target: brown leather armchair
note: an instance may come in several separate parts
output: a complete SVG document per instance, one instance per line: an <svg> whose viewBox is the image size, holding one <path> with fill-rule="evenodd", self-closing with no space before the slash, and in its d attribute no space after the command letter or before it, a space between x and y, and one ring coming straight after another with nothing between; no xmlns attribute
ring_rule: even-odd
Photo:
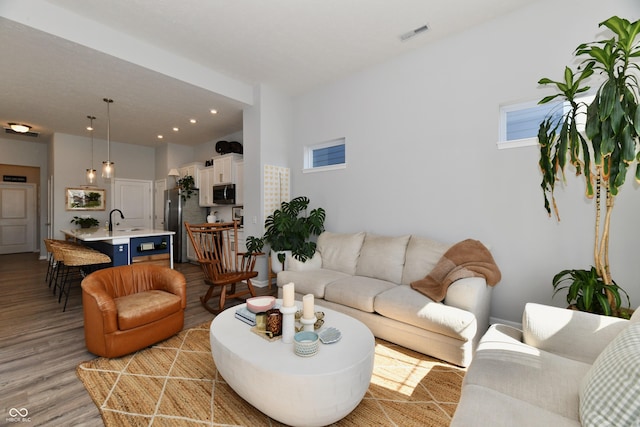
<svg viewBox="0 0 640 427"><path fill-rule="evenodd" d="M182 330L184 322L184 310L186 306L186 281L183 274L167 267L156 265L134 264L98 270L86 277L81 283L83 304L85 341L87 348L90 352L103 357L117 357L134 352L168 338Z"/></svg>

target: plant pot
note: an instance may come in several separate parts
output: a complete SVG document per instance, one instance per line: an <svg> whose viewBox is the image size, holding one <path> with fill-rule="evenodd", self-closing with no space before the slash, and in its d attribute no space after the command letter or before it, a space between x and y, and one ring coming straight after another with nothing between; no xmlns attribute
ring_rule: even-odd
<svg viewBox="0 0 640 427"><path fill-rule="evenodd" d="M280 252L270 251L271 261L271 269L273 273L277 274L284 270L287 270L288 266L288 262L292 255L292 251L278 251ZM277 255L281 253L285 253L285 257L284 266L279 260Z"/></svg>

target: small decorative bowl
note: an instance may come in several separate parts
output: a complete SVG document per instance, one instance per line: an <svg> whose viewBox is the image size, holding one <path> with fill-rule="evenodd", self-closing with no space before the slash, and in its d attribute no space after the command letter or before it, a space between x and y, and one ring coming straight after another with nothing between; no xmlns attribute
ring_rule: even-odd
<svg viewBox="0 0 640 427"><path fill-rule="evenodd" d="M301 332L297 332L294 336L294 351L296 355L303 357L309 357L314 355L318 352L319 346L319 338L317 332L307 331L303 331Z"/></svg>
<svg viewBox="0 0 640 427"><path fill-rule="evenodd" d="M250 298L246 300L247 308L250 311L254 313L265 312L270 309L274 307L276 301L275 297L271 296L262 296Z"/></svg>

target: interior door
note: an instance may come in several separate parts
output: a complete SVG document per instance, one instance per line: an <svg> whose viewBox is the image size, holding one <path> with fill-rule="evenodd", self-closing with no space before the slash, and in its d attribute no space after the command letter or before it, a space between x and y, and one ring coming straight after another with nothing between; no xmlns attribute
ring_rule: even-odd
<svg viewBox="0 0 640 427"><path fill-rule="evenodd" d="M35 184L22 184L0 183L0 254L18 253L27 252L34 252L36 245L36 219L37 215L36 192L36 188Z"/></svg>
<svg viewBox="0 0 640 427"><path fill-rule="evenodd" d="M166 189L167 185L166 179L155 180L154 191L154 228L160 230L164 230L164 193Z"/></svg>
<svg viewBox="0 0 640 427"><path fill-rule="evenodd" d="M115 185L114 208L121 210L125 218L121 220L118 213L113 213L114 229L121 228L153 228L151 191L152 185L152 181L121 179L115 179Z"/></svg>

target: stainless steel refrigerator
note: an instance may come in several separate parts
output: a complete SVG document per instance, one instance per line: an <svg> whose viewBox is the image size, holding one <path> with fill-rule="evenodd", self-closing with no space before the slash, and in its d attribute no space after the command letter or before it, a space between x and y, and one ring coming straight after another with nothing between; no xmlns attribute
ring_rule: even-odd
<svg viewBox="0 0 640 427"><path fill-rule="evenodd" d="M174 239L173 258L174 262L188 262L187 255L187 244L188 236L184 224L185 221L191 223L202 223L206 221L206 209L199 206L198 196L192 194L190 198L183 200L180 189L174 188L165 191L164 205L165 209L164 218L165 230L171 231L175 232Z"/></svg>

